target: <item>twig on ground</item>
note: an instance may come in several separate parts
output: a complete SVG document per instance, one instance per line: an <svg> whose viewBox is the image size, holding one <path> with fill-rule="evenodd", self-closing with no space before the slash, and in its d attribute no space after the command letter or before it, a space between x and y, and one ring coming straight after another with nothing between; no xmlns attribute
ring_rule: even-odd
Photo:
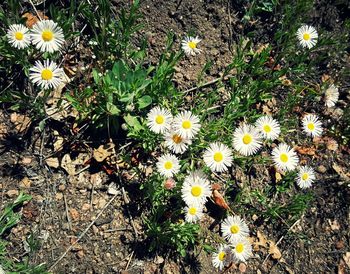
<svg viewBox="0 0 350 274"><path fill-rule="evenodd" d="M289 227L289 228L285 234L281 236L281 238L277 241L276 246L278 246L284 238L288 232L296 226L301 220L302 219L298 219L297 221L293 223L293 225ZM268 259L271 255L272 254L268 254L264 260L262 264L265 264Z"/></svg>
<svg viewBox="0 0 350 274"><path fill-rule="evenodd" d="M129 201L125 191L124 187L122 187L122 192L125 206L126 206L127 213L130 220L130 222L134 231L135 235L135 238L137 238L138 233L134 223L132 215L130 213L128 206Z"/></svg>
<svg viewBox="0 0 350 274"><path fill-rule="evenodd" d="M126 266L125 271L127 270L129 266L131 261L134 254L134 252L133 250L130 256Z"/></svg>
<svg viewBox="0 0 350 274"><path fill-rule="evenodd" d="M70 245L62 255L58 258L54 264L50 267L49 272L53 272L52 271L57 264L63 259L74 246L76 244L81 240L92 226L93 226L97 219L99 219L99 218L105 210L114 200L118 195L119 194L117 194L113 196L103 208L98 214L96 217L87 227L77 239L75 242Z"/></svg>
<svg viewBox="0 0 350 274"><path fill-rule="evenodd" d="M72 225L71 220L69 214L69 210L66 198L67 197L63 194L64 201L65 207L66 216L68 223L69 229L72 230Z"/></svg>
<svg viewBox="0 0 350 274"><path fill-rule="evenodd" d="M38 18L41 22L42 19L39 14L38 11L35 6L33 2L31 1L33 0L29 0L30 3L34 10L37 15Z"/></svg>

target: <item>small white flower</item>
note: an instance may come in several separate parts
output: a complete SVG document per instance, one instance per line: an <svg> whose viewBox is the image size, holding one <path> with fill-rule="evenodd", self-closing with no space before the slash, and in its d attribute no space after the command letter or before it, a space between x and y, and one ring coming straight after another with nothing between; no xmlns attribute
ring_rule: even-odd
<svg viewBox="0 0 350 274"><path fill-rule="evenodd" d="M231 149L230 149L225 145L221 143L215 142L211 143L204 153L203 157L204 161L209 168L214 172L221 172L225 171L232 165L232 161L233 161Z"/></svg>
<svg viewBox="0 0 350 274"><path fill-rule="evenodd" d="M180 168L179 160L178 160L176 156L169 154L165 154L159 158L157 164L157 168L159 173L164 176L168 177L172 177L175 174L179 172Z"/></svg>
<svg viewBox="0 0 350 274"><path fill-rule="evenodd" d="M315 28L311 26L304 25L298 29L297 33L297 37L301 46L304 47L306 47L310 49L317 43L318 36L317 32Z"/></svg>
<svg viewBox="0 0 350 274"><path fill-rule="evenodd" d="M64 74L63 70L62 68L58 68L56 64L52 61L52 62L48 60L44 60L44 63L39 62L41 61L36 61L34 67L30 68L29 78L33 83L38 85L45 89L53 88L51 89L53 89L59 86L63 80L62 78Z"/></svg>
<svg viewBox="0 0 350 274"><path fill-rule="evenodd" d="M201 172L199 171L194 171L196 172L191 172L187 177L186 175L181 191L182 195L182 199L184 200L187 205L192 205L194 204L199 205L203 205L211 194L211 187L208 180L205 175Z"/></svg>
<svg viewBox="0 0 350 274"><path fill-rule="evenodd" d="M260 148L262 145L261 140L261 136L257 128L251 125L245 123L239 127L234 131L233 138L233 147L241 154L247 156L255 154Z"/></svg>
<svg viewBox="0 0 350 274"><path fill-rule="evenodd" d="M147 117L147 124L150 129L151 130L156 133L163 133L170 129L172 120L172 116L170 112L170 111L167 110L159 107L160 106L155 106L157 107L152 108L148 114Z"/></svg>
<svg viewBox="0 0 350 274"><path fill-rule="evenodd" d="M199 132L201 126L199 122L200 122L199 117L193 114L189 111L182 111L181 113L177 114L173 121L173 127L176 133L180 135L180 136L184 138L191 139Z"/></svg>
<svg viewBox="0 0 350 274"><path fill-rule="evenodd" d="M226 245L220 245L220 246L216 252L212 254L212 263L214 267L219 269L221 271L224 267L224 266L228 264L231 258L232 254L230 247Z"/></svg>
<svg viewBox="0 0 350 274"><path fill-rule="evenodd" d="M203 205L199 204L192 204L185 207L185 214L186 212L185 218L186 222L195 223L200 220L203 215Z"/></svg>
<svg viewBox="0 0 350 274"><path fill-rule="evenodd" d="M306 134L313 137L320 137L322 134L323 129L322 128L322 123L319 121L317 116L313 114L308 114L303 118L302 123L303 129Z"/></svg>
<svg viewBox="0 0 350 274"><path fill-rule="evenodd" d="M166 132L165 137L165 145L173 152L177 154L181 154L185 152L187 149L189 144L190 146L192 142L190 139L189 139L181 137L180 135L173 130L171 129L170 131Z"/></svg>
<svg viewBox="0 0 350 274"><path fill-rule="evenodd" d="M339 98L339 94L338 87L337 87L333 84L331 84L327 90L325 92L325 104L327 107L331 107L335 106L335 105Z"/></svg>
<svg viewBox="0 0 350 274"><path fill-rule="evenodd" d="M238 239L246 237L249 235L249 229L245 221L238 216L228 216L223 222L221 225L221 231L224 238L231 242L236 239Z"/></svg>
<svg viewBox="0 0 350 274"><path fill-rule="evenodd" d="M264 138L271 140L275 140L279 135L281 131L280 128L280 126L277 120L273 119L271 116L265 115L267 116L263 116L258 119L255 124L260 133L264 136Z"/></svg>
<svg viewBox="0 0 350 274"><path fill-rule="evenodd" d="M315 175L314 169L308 166L301 166L299 170L297 179L297 183L300 188L309 188L312 184L316 178Z"/></svg>
<svg viewBox="0 0 350 274"><path fill-rule="evenodd" d="M183 41L182 39L181 45L182 43L182 49L185 53L185 54L189 56L192 55L192 56L196 55L196 54L201 52L201 50L197 48L197 44L202 40L197 37L193 37L189 36L190 37L185 37Z"/></svg>
<svg viewBox="0 0 350 274"><path fill-rule="evenodd" d="M51 20L43 20L37 22L33 27L31 36L32 38L32 42L36 47L39 50L43 52L49 52L51 53L59 50L62 46L64 42L64 37L62 28L57 25L58 24Z"/></svg>
<svg viewBox="0 0 350 274"><path fill-rule="evenodd" d="M14 24L10 25L6 35L11 45L16 48L21 49L25 48L29 45L31 41L30 37L29 30L28 28L22 25L18 24Z"/></svg>
<svg viewBox="0 0 350 274"><path fill-rule="evenodd" d="M246 261L251 257L253 256L252 252L252 248L251 244L247 238L242 238L240 239L234 239L232 242L233 249L232 250L234 257L239 261L245 262Z"/></svg>
<svg viewBox="0 0 350 274"><path fill-rule="evenodd" d="M289 146L286 144L282 143L275 147L272 151L272 159L274 163L277 167L278 168L283 171L288 170L293 170L295 169L297 165L299 160L297 155L295 151Z"/></svg>

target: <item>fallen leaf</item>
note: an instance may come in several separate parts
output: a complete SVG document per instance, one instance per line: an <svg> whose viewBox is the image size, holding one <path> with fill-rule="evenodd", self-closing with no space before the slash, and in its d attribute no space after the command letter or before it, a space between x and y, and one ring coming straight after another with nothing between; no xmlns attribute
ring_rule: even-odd
<svg viewBox="0 0 350 274"><path fill-rule="evenodd" d="M110 142L111 143L107 143L109 144L99 146L96 150L95 148L93 152L93 157L97 162L101 162L105 160L106 158L110 156L114 153L115 153L114 148L115 147L114 143Z"/></svg>
<svg viewBox="0 0 350 274"><path fill-rule="evenodd" d="M273 255L272 256L272 258L277 259L277 260L281 258L281 253L278 248L274 242L270 240L269 242L268 240L269 244L269 254Z"/></svg>
<svg viewBox="0 0 350 274"><path fill-rule="evenodd" d="M31 163L32 162L32 158L28 157L24 157L23 159L22 157L21 163L25 165L27 165Z"/></svg>
<svg viewBox="0 0 350 274"><path fill-rule="evenodd" d="M264 234L260 231L258 229L257 234L257 242L256 240L253 244L253 247L254 251L259 251L260 249L260 247L267 248L267 239Z"/></svg>
<svg viewBox="0 0 350 274"><path fill-rule="evenodd" d="M344 261L348 267L349 269L350 267L350 252L346 252L343 256L343 259Z"/></svg>
<svg viewBox="0 0 350 274"><path fill-rule="evenodd" d="M340 177L341 179L346 181L350 181L350 172L347 172L344 170L345 168L335 163L334 162L332 166L333 168Z"/></svg>
<svg viewBox="0 0 350 274"><path fill-rule="evenodd" d="M341 228L339 223L336 219L333 221L329 219L328 218L328 222L330 226L333 231L337 230L341 230L339 229Z"/></svg>
<svg viewBox="0 0 350 274"><path fill-rule="evenodd" d="M20 114L14 113L12 113L10 117L10 121L15 125L15 129L19 132L17 133L21 133L27 130L29 127L31 123L31 119L28 117Z"/></svg>
<svg viewBox="0 0 350 274"><path fill-rule="evenodd" d="M26 23L25 23L28 28L32 28L34 24L36 24L39 20L39 18L31 13L27 12L22 15L23 18L26 18ZM48 17L43 14L43 12L39 11L38 10L38 14L41 20L44 19L49 19Z"/></svg>
<svg viewBox="0 0 350 274"><path fill-rule="evenodd" d="M58 168L59 166L59 162L58 158L48 158L44 161L46 161L46 163L49 167Z"/></svg>
<svg viewBox="0 0 350 274"><path fill-rule="evenodd" d="M214 189L212 193L215 204L219 206L224 209L228 210L229 208L228 204L226 202L223 197L218 191L219 190Z"/></svg>
<svg viewBox="0 0 350 274"><path fill-rule="evenodd" d="M75 168L75 166L71 159L69 154L65 154L62 159L61 163L61 167L70 175L74 175L76 173Z"/></svg>
<svg viewBox="0 0 350 274"><path fill-rule="evenodd" d="M239 271L242 273L245 273L247 268L246 264L242 263L240 263L238 269L239 267Z"/></svg>
<svg viewBox="0 0 350 274"><path fill-rule="evenodd" d="M315 155L316 149L316 147L306 147L296 146L295 145L294 150L300 154L312 156Z"/></svg>
<svg viewBox="0 0 350 274"><path fill-rule="evenodd" d="M20 187L23 188L30 188L31 185L31 181L28 177L24 177L20 182Z"/></svg>

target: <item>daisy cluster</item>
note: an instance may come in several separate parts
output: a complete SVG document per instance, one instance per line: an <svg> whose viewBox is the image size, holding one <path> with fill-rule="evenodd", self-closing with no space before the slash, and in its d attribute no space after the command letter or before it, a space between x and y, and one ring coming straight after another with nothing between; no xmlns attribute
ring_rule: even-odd
<svg viewBox="0 0 350 274"><path fill-rule="evenodd" d="M53 53L59 51L63 45L64 41L63 29L55 22L51 20L40 20L30 29L23 25L19 24L14 24L10 25L6 35L11 46L18 49L23 49L27 48L32 44L38 51L45 53ZM29 79L34 83L44 89L53 89L59 86L62 81L64 74L63 69L58 66L55 62L48 60L44 60L42 61L36 61L34 66L29 69Z"/></svg>

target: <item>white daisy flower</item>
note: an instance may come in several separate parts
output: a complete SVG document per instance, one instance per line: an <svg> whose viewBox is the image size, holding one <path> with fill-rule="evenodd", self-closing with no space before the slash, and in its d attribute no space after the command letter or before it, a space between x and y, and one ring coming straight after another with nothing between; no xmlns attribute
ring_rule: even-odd
<svg viewBox="0 0 350 274"><path fill-rule="evenodd" d="M317 43L318 36L317 32L315 28L311 26L304 25L300 27L297 32L297 37L301 46L304 47L306 47L310 49Z"/></svg>
<svg viewBox="0 0 350 274"><path fill-rule="evenodd" d="M239 238L247 237L249 234L249 230L248 226L243 219L242 219L238 216L228 216L223 222L221 225L221 231L224 238L231 242L236 239L241 239Z"/></svg>
<svg viewBox="0 0 350 274"><path fill-rule="evenodd" d="M271 116L265 115L267 116L263 116L258 119L255 124L260 133L264 136L264 138L271 140L275 140L279 135L281 131L280 128L280 126L277 120L273 119Z"/></svg>
<svg viewBox="0 0 350 274"><path fill-rule="evenodd" d="M177 157L171 154L165 154L159 158L157 164L157 168L159 173L164 176L168 177L172 177L175 174L179 172L180 168L180 166L179 161Z"/></svg>
<svg viewBox="0 0 350 274"><path fill-rule="evenodd" d="M308 135L314 137L320 137L322 134L323 129L322 128L322 123L319 121L317 116L313 114L309 114L305 116L302 121L303 131Z"/></svg>
<svg viewBox="0 0 350 274"><path fill-rule="evenodd" d="M203 215L203 205L199 204L192 204L190 205L185 207L185 214L186 212L185 218L186 222L193 223L195 223L200 220Z"/></svg>
<svg viewBox="0 0 350 274"><path fill-rule="evenodd" d="M11 45L16 48L21 49L25 48L30 44L31 40L30 34L28 28L20 24L14 24L10 25L6 35Z"/></svg>
<svg viewBox="0 0 350 274"><path fill-rule="evenodd" d="M200 122L199 117L193 114L189 111L182 111L181 113L177 114L173 121L173 125L175 132L184 138L191 139L199 132L201 126L199 122Z"/></svg>
<svg viewBox="0 0 350 274"><path fill-rule="evenodd" d="M59 86L62 82L64 73L62 68L57 67L56 63L53 62L53 61L45 60L42 64L40 61L36 61L34 66L30 69L29 77L30 79L33 83L38 85L45 89L49 89L51 88L53 89Z"/></svg>
<svg viewBox="0 0 350 274"><path fill-rule="evenodd" d="M301 166L299 170L297 179L297 183L300 188L309 188L312 184L316 178L315 175L314 169L308 166Z"/></svg>
<svg viewBox="0 0 350 274"><path fill-rule="evenodd" d="M337 87L333 84L331 84L327 90L325 92L325 104L327 107L331 107L335 106L335 105L339 98L339 94L338 87Z"/></svg>
<svg viewBox="0 0 350 274"><path fill-rule="evenodd" d="M232 246L233 246L232 252L235 258L239 261L245 262L246 261L251 257L253 256L252 251L252 246L248 239L245 236L244 238L236 239L235 238L232 242Z"/></svg>
<svg viewBox="0 0 350 274"><path fill-rule="evenodd" d="M223 266L227 265L231 258L232 253L230 247L226 245L220 245L220 246L216 252L212 254L212 263L215 268L218 268L220 271L225 267Z"/></svg>
<svg viewBox="0 0 350 274"><path fill-rule="evenodd" d="M297 165L299 160L297 155L295 151L289 146L286 144L282 143L275 147L272 151L272 159L274 163L277 167L278 168L283 171L288 170L293 170L295 169Z"/></svg>
<svg viewBox="0 0 350 274"><path fill-rule="evenodd" d="M153 108L152 108L148 114L147 117L147 124L150 129L151 130L156 133L163 133L170 129L172 120L172 117L171 112L158 106L157 106Z"/></svg>
<svg viewBox="0 0 350 274"><path fill-rule="evenodd" d="M192 55L192 56L196 55L196 54L201 52L201 50L197 48L197 44L202 40L197 37L193 37L189 36L190 37L185 37L183 41L182 39L181 45L182 43L182 49L185 53L188 56Z"/></svg>
<svg viewBox="0 0 350 274"><path fill-rule="evenodd" d="M165 137L165 145L173 152L177 154L181 154L185 152L187 149L189 144L190 146L192 142L190 139L189 139L181 137L180 135L173 130L169 130L171 131L166 132Z"/></svg>
<svg viewBox="0 0 350 274"><path fill-rule="evenodd" d="M194 171L196 172L191 172L187 177L186 175L181 191L182 195L181 195L183 199L187 205L191 205L195 204L198 205L203 205L211 194L211 187L209 182L205 175L203 173L199 171Z"/></svg>
<svg viewBox="0 0 350 274"><path fill-rule="evenodd" d="M37 49L43 52L49 52L51 53L59 50L64 42L64 37L62 28L57 25L58 24L51 20L43 20L37 22L33 27L31 34L32 39L32 43L36 46Z"/></svg>
<svg viewBox="0 0 350 274"><path fill-rule="evenodd" d="M261 140L261 136L257 128L251 125L245 123L239 127L234 131L233 138L233 147L241 154L247 156L255 154L260 148L262 145Z"/></svg>
<svg viewBox="0 0 350 274"><path fill-rule="evenodd" d="M211 143L204 153L203 157L204 161L209 168L214 172L222 172L227 170L232 164L233 159L231 149L230 149L225 145L221 143L216 142L212 143Z"/></svg>

